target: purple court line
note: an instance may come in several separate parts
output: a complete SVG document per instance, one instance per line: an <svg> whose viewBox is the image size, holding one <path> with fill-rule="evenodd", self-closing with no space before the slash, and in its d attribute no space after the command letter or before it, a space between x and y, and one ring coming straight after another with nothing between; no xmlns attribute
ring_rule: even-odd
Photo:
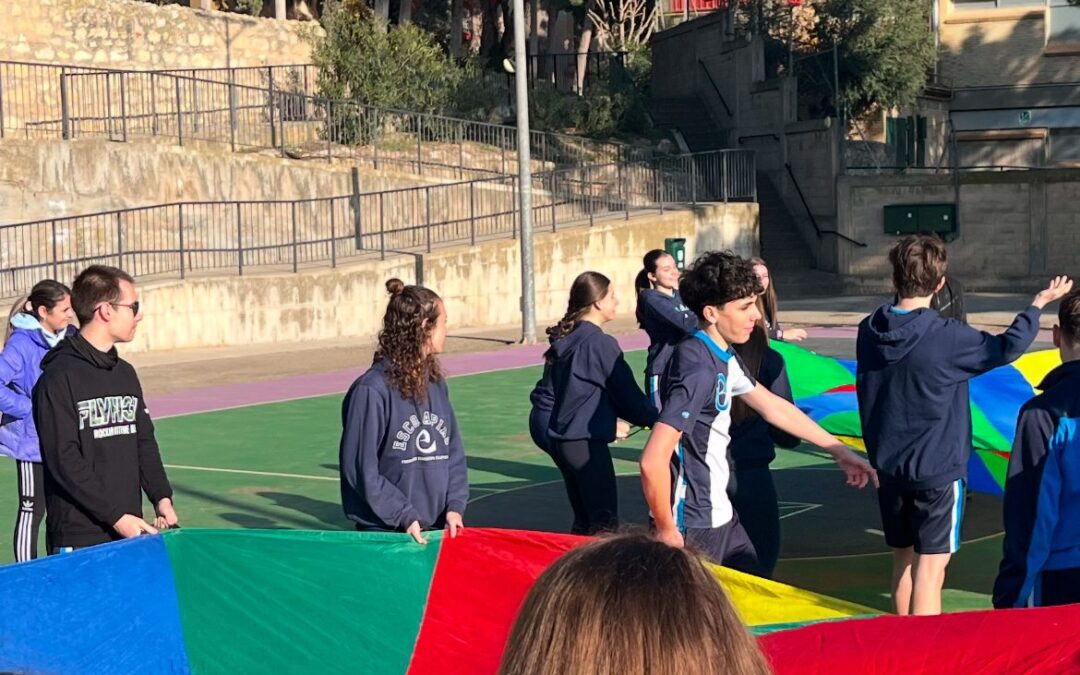
<svg viewBox="0 0 1080 675"><path fill-rule="evenodd" d="M148 406L155 419L326 395L343 393L366 368L359 367L341 371L293 376L277 379L190 389L165 393L147 395ZM547 345L530 345L483 352L446 354L439 360L450 377L539 365ZM644 333L616 336L624 351L642 349L648 346L648 338Z"/></svg>
<svg viewBox="0 0 1080 675"><path fill-rule="evenodd" d="M343 393L366 368L358 367L341 371L293 376L277 379L190 389L147 396L148 405L155 419L326 395ZM546 345L531 345L481 352L446 354L440 360L449 377L540 365ZM857 327L819 327L808 329L809 338L856 338ZM633 334L616 336L624 352L648 347L648 338L642 331ZM1049 331L1041 331L1039 340L1050 340Z"/></svg>

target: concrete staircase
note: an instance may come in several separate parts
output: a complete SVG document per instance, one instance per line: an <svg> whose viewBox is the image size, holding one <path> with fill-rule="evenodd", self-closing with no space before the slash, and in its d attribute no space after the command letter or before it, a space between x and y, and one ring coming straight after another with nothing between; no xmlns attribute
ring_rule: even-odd
<svg viewBox="0 0 1080 675"><path fill-rule="evenodd" d="M844 286L840 276L813 268L813 254L800 233L794 217L788 210L781 194L768 174L764 172L757 172L757 187L760 212L760 234L761 256L768 263L771 277L776 285L781 298L834 296L843 294Z"/></svg>
<svg viewBox="0 0 1080 675"><path fill-rule="evenodd" d="M718 129L708 113L705 103L697 96L687 98L678 98L658 99L653 101L650 112L657 127L676 129L681 134L690 152L699 152L725 148L726 133Z"/></svg>

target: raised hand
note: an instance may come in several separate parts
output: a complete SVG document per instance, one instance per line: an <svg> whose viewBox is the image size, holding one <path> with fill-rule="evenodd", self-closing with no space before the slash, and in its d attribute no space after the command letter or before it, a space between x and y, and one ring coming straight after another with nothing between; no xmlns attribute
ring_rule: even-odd
<svg viewBox="0 0 1080 675"><path fill-rule="evenodd" d="M1035 298L1032 304L1040 309L1044 309L1046 305L1063 297L1071 291L1073 287L1073 281L1068 276L1062 275L1052 279L1048 287L1038 293Z"/></svg>

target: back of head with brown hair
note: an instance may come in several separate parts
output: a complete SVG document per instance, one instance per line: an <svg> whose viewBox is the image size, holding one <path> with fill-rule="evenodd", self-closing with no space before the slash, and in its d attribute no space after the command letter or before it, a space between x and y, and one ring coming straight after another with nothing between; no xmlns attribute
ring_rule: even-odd
<svg viewBox="0 0 1080 675"><path fill-rule="evenodd" d="M426 401L428 382L441 380L443 376L436 355L425 350L438 318L441 299L434 291L422 286L405 284L400 279L392 278L386 282L386 289L391 296L384 316L383 327L378 336L378 343L375 358L388 361L387 375L391 385L406 399L417 401Z"/></svg>
<svg viewBox="0 0 1080 675"><path fill-rule="evenodd" d="M729 675L767 675L771 670L717 580L691 552L670 547L646 534L628 534L597 540L566 553L541 575L526 598L509 637L499 673L503 675L699 675L722 673Z"/></svg>
<svg viewBox="0 0 1080 675"><path fill-rule="evenodd" d="M611 284L610 279L601 273L590 271L586 271L577 276L571 286L569 294L567 311L559 322L546 329L546 333L550 341L554 342L568 335L589 311L595 303L599 302L608 294ZM553 353L550 349L545 352L545 359L549 361L553 358Z"/></svg>
<svg viewBox="0 0 1080 675"><path fill-rule="evenodd" d="M85 269L76 277L71 290L72 307L81 326L85 326L93 320L98 306L102 303L113 303L119 301L121 295L120 282L124 281L134 284L134 280L130 275L116 267L101 265L91 265Z"/></svg>
<svg viewBox="0 0 1080 675"><path fill-rule="evenodd" d="M1080 289L1068 293L1060 302L1058 313L1058 322L1062 338L1071 346L1080 347Z"/></svg>
<svg viewBox="0 0 1080 675"><path fill-rule="evenodd" d="M947 269L947 254L943 242L937 236L920 234L906 236L900 240L890 249L889 260L893 267L892 278L895 290L900 299L933 296Z"/></svg>

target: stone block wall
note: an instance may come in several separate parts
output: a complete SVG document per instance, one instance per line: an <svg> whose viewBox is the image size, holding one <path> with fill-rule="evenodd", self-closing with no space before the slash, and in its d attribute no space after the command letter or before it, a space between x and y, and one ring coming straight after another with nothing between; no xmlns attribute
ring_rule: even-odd
<svg viewBox="0 0 1080 675"><path fill-rule="evenodd" d="M321 30L313 23L258 18L192 9L178 5L159 5L131 0L39 0L31 3L11 3L5 9L4 31L0 31L0 60L34 61L126 69L165 69L251 66L309 62L311 46L305 35Z"/></svg>

